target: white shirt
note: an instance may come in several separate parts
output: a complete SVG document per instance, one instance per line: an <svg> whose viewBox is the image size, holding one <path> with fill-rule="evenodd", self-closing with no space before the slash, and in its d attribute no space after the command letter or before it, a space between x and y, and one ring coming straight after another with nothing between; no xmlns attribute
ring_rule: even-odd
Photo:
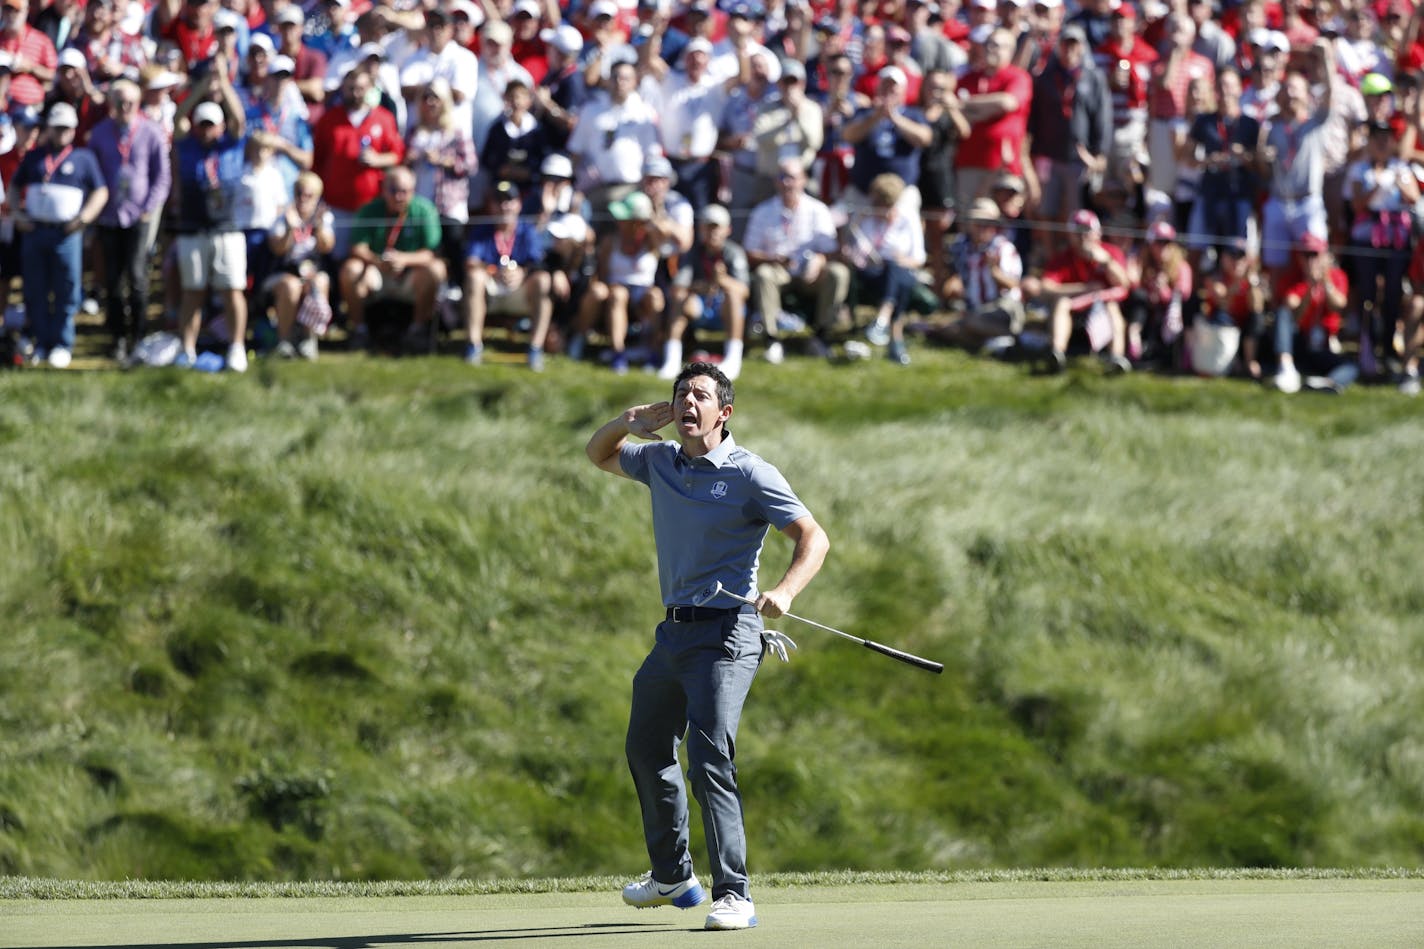
<svg viewBox="0 0 1424 949"><path fill-rule="evenodd" d="M808 194L803 194L794 210L787 208L779 195L765 201L754 208L749 219L743 244L746 251L771 256L785 256L793 259L807 252L830 253L836 250L838 243L835 223L831 211L824 203Z"/></svg>
<svg viewBox="0 0 1424 949"><path fill-rule="evenodd" d="M719 127L728 97L723 85L706 73L700 82L694 83L682 72L672 72L663 81L650 101L660 117L663 149L671 158L707 158L716 148Z"/></svg>
<svg viewBox="0 0 1424 949"><path fill-rule="evenodd" d="M965 235L956 242L952 255L963 282L965 303L971 310L1004 298L1022 299L1018 282L1023 276L1022 260L1014 243L1005 234L996 234L985 247L976 245ZM1014 286L1003 290L991 274L991 261L997 257L1000 271L1015 281Z"/></svg>
<svg viewBox="0 0 1424 949"><path fill-rule="evenodd" d="M474 53L451 40L438 55L425 47L410 57L401 69L402 85L422 85L436 78L445 79L454 94L453 120L459 128L472 129L473 101L477 92L480 68ZM424 82L407 82L408 77L424 76Z"/></svg>
<svg viewBox="0 0 1424 949"><path fill-rule="evenodd" d="M280 171L273 161L260 168L249 165L245 168L233 192L233 221L236 229L268 231L275 225L281 216L282 211L291 201L291 197Z"/></svg>
<svg viewBox="0 0 1424 949"><path fill-rule="evenodd" d="M568 143L568 150L579 166L579 170L591 184L628 184L640 181L645 156L655 148L661 148L657 114L637 93L633 93L619 106L610 99L602 98L590 102L579 108L576 125Z"/></svg>
<svg viewBox="0 0 1424 949"><path fill-rule="evenodd" d="M892 211L889 220L872 212L862 212L853 219L848 229L847 252L858 267L877 267L879 261L890 261L914 268L922 266L926 260L923 229L917 221L912 221L909 216Z"/></svg>
<svg viewBox="0 0 1424 949"><path fill-rule="evenodd" d="M706 73L719 83L737 76L740 71L740 64L736 49L730 38L725 38L714 45ZM748 41L747 46L750 55L764 55L769 62L768 79L771 84L778 82L782 71L779 58L766 47L754 41Z"/></svg>

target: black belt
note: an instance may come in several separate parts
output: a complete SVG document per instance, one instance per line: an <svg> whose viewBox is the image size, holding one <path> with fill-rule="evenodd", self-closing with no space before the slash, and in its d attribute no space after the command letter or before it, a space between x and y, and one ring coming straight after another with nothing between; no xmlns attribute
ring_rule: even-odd
<svg viewBox="0 0 1424 949"><path fill-rule="evenodd" d="M716 608L689 606L675 606L667 607L666 614L666 621L680 623L687 623L719 619L740 612L741 607L723 608Z"/></svg>

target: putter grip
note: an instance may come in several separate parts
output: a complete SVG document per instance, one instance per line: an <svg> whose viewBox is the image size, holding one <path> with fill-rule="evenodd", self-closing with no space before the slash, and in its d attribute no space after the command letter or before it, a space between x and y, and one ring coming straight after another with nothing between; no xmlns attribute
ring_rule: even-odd
<svg viewBox="0 0 1424 949"><path fill-rule="evenodd" d="M864 645L868 648L889 657L926 670L935 674L941 674L943 670L943 664L922 658L870 640L864 640Z"/></svg>

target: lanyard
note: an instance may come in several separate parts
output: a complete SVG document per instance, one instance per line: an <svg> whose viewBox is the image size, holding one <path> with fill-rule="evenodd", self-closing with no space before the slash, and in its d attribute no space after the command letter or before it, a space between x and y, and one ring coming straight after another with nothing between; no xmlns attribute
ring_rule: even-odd
<svg viewBox="0 0 1424 949"><path fill-rule="evenodd" d="M389 254L394 248L397 240L403 228L408 211L408 207L403 209L391 229L388 233L386 241L385 250Z"/></svg>
<svg viewBox="0 0 1424 949"><path fill-rule="evenodd" d="M499 262L501 266L507 266L511 261L512 255L517 233L512 230L507 237L496 230L493 235L496 251L499 256Z"/></svg>
<svg viewBox="0 0 1424 949"><path fill-rule="evenodd" d="M53 156L43 158L44 171L43 178L44 183L49 183L53 176L73 150L72 146L66 146L63 150Z"/></svg>
<svg viewBox="0 0 1424 949"><path fill-rule="evenodd" d="M131 156L133 144L137 131L137 122L130 122L125 133L117 139L116 146L122 165L128 165Z"/></svg>

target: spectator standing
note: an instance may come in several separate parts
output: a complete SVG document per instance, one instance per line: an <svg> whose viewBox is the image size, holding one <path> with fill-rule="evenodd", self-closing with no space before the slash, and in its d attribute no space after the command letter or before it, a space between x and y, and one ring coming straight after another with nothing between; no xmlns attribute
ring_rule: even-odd
<svg viewBox="0 0 1424 949"><path fill-rule="evenodd" d="M745 231L747 214L756 203L754 199L759 183L757 141L755 135L757 120L778 92L771 78L771 53L761 52L749 57L743 83L733 88L722 117L718 146L727 156L723 161L722 181L726 199L733 215L734 238Z"/></svg>
<svg viewBox="0 0 1424 949"><path fill-rule="evenodd" d="M781 341L782 295L788 288L810 296L814 306L810 354L823 357L829 354L827 337L848 297L851 275L846 264L829 258L839 247L833 214L823 202L805 193L806 171L798 159L786 159L778 168L777 195L756 206L747 225L745 248L752 273L751 290L753 305L764 321L769 341L766 355L769 362L780 363L785 355Z"/></svg>
<svg viewBox="0 0 1424 949"><path fill-rule="evenodd" d="M1274 117L1279 109L1280 86L1285 74L1286 59L1290 47L1282 33L1261 28L1251 32L1250 41L1252 60L1248 80L1242 95L1242 108L1244 113L1251 116L1264 126L1267 120Z"/></svg>
<svg viewBox="0 0 1424 949"><path fill-rule="evenodd" d="M611 203L632 193L641 179L643 166L648 152L660 148L657 115L637 91L637 71L633 62L615 62L610 71L608 96L591 98L580 110L568 147L577 171L576 182L590 200L593 224L601 230L608 230L608 210Z"/></svg>
<svg viewBox="0 0 1424 949"><path fill-rule="evenodd" d="M1221 7L1213 0L1188 0L1187 10L1195 25L1195 38L1192 49L1210 61L1217 71L1234 65L1237 55L1237 46L1235 41L1222 27L1218 21Z"/></svg>
<svg viewBox="0 0 1424 949"><path fill-rule="evenodd" d="M277 35L276 53L287 57L294 63L293 78L306 104L310 122L319 122L323 111L326 93L327 58L305 42L303 30L305 19L302 7L293 2L282 8L276 17Z"/></svg>
<svg viewBox="0 0 1424 949"><path fill-rule="evenodd" d="M1023 164L1024 142L1033 93L1032 78L1022 69L1009 63L1015 40L1006 30L995 30L983 46L984 67L968 72L960 81L959 92L965 117L971 127L970 133L961 144L956 157L956 205L966 208L974 198L987 194L991 182L1003 171L1022 176L1026 173Z"/></svg>
<svg viewBox="0 0 1424 949"><path fill-rule="evenodd" d="M1085 44L1094 49L1103 45L1113 33L1113 15L1118 6L1114 0L1086 0L1077 12L1065 20L1062 28L1064 32L1076 26L1083 32Z"/></svg>
<svg viewBox="0 0 1424 949"><path fill-rule="evenodd" d="M697 211L713 202L717 192L719 167L713 155L718 142L718 127L727 103L730 89L736 85L736 80L718 81L708 70L712 45L708 40L699 37L688 41L683 49L679 70L668 70L659 83L656 95L651 101L659 117L662 146L677 174L679 190Z"/></svg>
<svg viewBox="0 0 1424 949"><path fill-rule="evenodd" d="M1329 121L1334 94L1334 69L1329 69L1319 103L1312 100L1310 81L1305 72L1289 72L1281 86L1280 111L1267 125L1265 147L1260 156L1262 173L1270 176L1270 193L1262 209L1262 260L1277 284L1291 260L1292 252L1309 233L1327 242L1329 232L1323 195L1328 156ZM1316 58L1329 56L1328 40L1312 48Z"/></svg>
<svg viewBox="0 0 1424 949"><path fill-rule="evenodd" d="M160 0L152 9L158 40L175 44L186 70L190 71L200 63L211 57L216 50L218 42L215 23L216 14L220 8L217 0ZM9 0L9 2L24 2L24 0Z"/></svg>
<svg viewBox="0 0 1424 949"><path fill-rule="evenodd" d="M814 167L814 181L817 195L828 204L835 203L850 184L850 172L855 149L844 137L844 126L871 101L853 90L854 65L849 57L843 53L827 56L822 67L824 90L817 98L822 110L824 127L822 147Z"/></svg>
<svg viewBox="0 0 1424 949"><path fill-rule="evenodd" d="M179 121L192 117L192 128L174 147L174 175L179 195L175 220L177 258L182 294L178 321L184 347L177 364L191 366L196 360L203 310L211 290L222 291L226 323L232 335L225 365L234 372L247 371L245 339L247 316L247 239L234 222L234 191L245 165L245 117L223 63L216 63L179 108ZM215 90L220 101L208 98Z"/></svg>
<svg viewBox="0 0 1424 949"><path fill-rule="evenodd" d="M1256 172L1256 157L1261 145L1262 125L1241 110L1241 78L1233 68L1217 72L1214 108L1196 116L1188 133L1189 148L1185 163L1201 168L1200 181L1190 217L1188 243L1199 259L1202 251L1244 243L1251 235L1260 180Z"/></svg>
<svg viewBox="0 0 1424 949"><path fill-rule="evenodd" d="M515 182L499 181L491 191L486 217L472 228L465 259L464 307L467 338L465 362L478 366L484 358L483 334L487 315L531 317L531 333L527 359L529 369L538 372L544 368L544 345L551 324L553 309L551 274L543 268L545 249L543 237L533 222L521 216L521 189Z"/></svg>
<svg viewBox="0 0 1424 949"><path fill-rule="evenodd" d="M432 202L440 217L442 233L441 253L446 263L448 274L460 274L465 257L466 229L469 221L470 179L478 166L477 152L467 129L458 124L449 86L444 79L436 77L422 92L415 122L407 135L405 162L415 173L417 194ZM486 152L494 160L494 152Z"/></svg>
<svg viewBox="0 0 1424 949"><path fill-rule="evenodd" d="M483 148L483 161L490 177L497 181L513 181L525 192L530 188L545 157L552 152L547 127L532 114L533 95L531 89L518 79L513 79L507 84L505 92L506 110L504 118L491 127Z"/></svg>
<svg viewBox="0 0 1424 949"><path fill-rule="evenodd" d="M842 195L839 205L849 214L868 206L871 183L882 174L895 174L905 184L898 197L901 212L908 219L919 220L921 197L918 187L922 151L933 142L933 130L918 107L907 104L908 85L906 75L897 65L887 65L879 71L875 94L869 107L860 111L843 129L844 138L854 148L854 161L851 168L851 187Z"/></svg>
<svg viewBox="0 0 1424 949"><path fill-rule="evenodd" d="M756 174L745 186L751 189L750 199L753 205L772 196L772 187L780 162L787 158L797 158L809 171L822 144L824 133L824 119L820 106L805 95L806 77L804 66L797 60L788 60L782 67L775 94L762 102L752 127ZM738 179L733 186L739 191L745 185Z"/></svg>
<svg viewBox="0 0 1424 949"><path fill-rule="evenodd" d="M45 34L50 40L56 50L63 50L81 30L84 8L80 0L51 0L31 19L32 26Z"/></svg>
<svg viewBox="0 0 1424 949"><path fill-rule="evenodd" d="M1111 98L1114 131L1107 175L1126 183L1139 184L1147 165L1148 89L1152 66L1158 59L1157 51L1136 33L1137 16L1132 3L1122 3L1113 14L1113 34L1094 53L1095 62L1108 81Z"/></svg>
<svg viewBox="0 0 1424 949"><path fill-rule="evenodd" d="M0 51L11 57L8 102L10 106L38 106L43 102L46 90L55 77L58 63L56 49L48 36L28 24L29 5L27 0L4 0L0 5Z"/></svg>
<svg viewBox="0 0 1424 949"><path fill-rule="evenodd" d="M932 132L931 143L921 151L919 185L923 207L924 237L933 287L941 288L948 277L945 240L954 212L954 160L959 144L970 130L955 92L955 79L951 72L937 70L926 71L922 89L923 99L920 105L924 120Z"/></svg>
<svg viewBox="0 0 1424 949"><path fill-rule="evenodd" d="M491 21L483 29L477 83L473 94L472 113L472 139L480 144L487 140L490 128L502 118L505 110L504 95L508 84L516 79L532 90L535 84L531 75L514 60L511 54L512 29L503 21ZM476 184L476 191L482 190L481 182Z"/></svg>
<svg viewBox="0 0 1424 949"><path fill-rule="evenodd" d="M1070 22L1060 33L1057 46L1034 83L1033 99L1029 120L1030 151L1041 186L1038 217L1047 223L1062 224L1084 204L1084 193L1098 191L1106 174L1113 133L1111 94L1105 77L1090 57L1086 34L1076 22ZM1052 255L1061 245L1056 228L1050 228L1044 233L1042 244Z"/></svg>
<svg viewBox="0 0 1424 949"><path fill-rule="evenodd" d="M348 73L343 83L340 103L326 110L313 131L314 169L325 185L326 202L335 216L336 240L335 255L344 257L350 245L352 224L355 214L379 195L386 170L400 163L404 155L404 144L393 115L385 107L367 104L373 88L371 76L367 69L355 68Z"/></svg>
<svg viewBox="0 0 1424 949"><path fill-rule="evenodd" d="M1178 152L1187 140L1189 88L1198 79L1214 84L1215 72L1212 62L1192 49L1196 34L1194 22L1186 13L1175 13L1167 17L1168 41L1161 58L1153 67L1149 93L1149 113L1148 142L1149 162L1148 187L1157 194L1149 197L1149 203L1159 207L1168 207L1176 191L1178 172Z"/></svg>
<svg viewBox="0 0 1424 949"><path fill-rule="evenodd" d="M99 165L91 151L74 145L78 117L71 105L59 102L50 111L40 144L25 155L10 186L8 203L15 212L15 228L24 234L23 293L27 317L35 341L34 359L58 369L68 368L74 345L74 321L82 296L83 230L95 222L109 197Z"/></svg>
<svg viewBox="0 0 1424 949"><path fill-rule="evenodd" d="M93 129L89 142L104 177L109 199L97 221L98 245L103 257L107 308L107 325L113 339L113 358L123 363L143 333L148 307L152 221L161 215L172 185L169 144L164 129L141 113L139 86L128 79L115 80L109 95L110 115Z"/></svg>
<svg viewBox="0 0 1424 949"><path fill-rule="evenodd" d="M433 340L433 318L439 290L448 274L439 253L442 237L439 216L433 203L415 193L415 173L405 166L395 166L385 175L380 194L358 211L354 221L351 250L339 273L341 295L347 306L348 332L355 345L362 348L371 336L366 317L371 303L390 301L408 303L413 309L403 343L408 352L428 352Z"/></svg>
<svg viewBox="0 0 1424 949"><path fill-rule="evenodd" d="M546 45L548 70L535 87L533 111L545 129L551 151L563 151L566 147L578 110L587 101L589 94L583 72L578 66L578 57L583 47L582 36L575 27L562 23L558 27L542 30L540 36Z"/></svg>
<svg viewBox="0 0 1424 949"><path fill-rule="evenodd" d="M246 120L248 128L266 133L272 137L276 151L275 163L288 193L294 188L297 177L303 172L311 169L313 162L313 138L310 124L304 114L305 110L292 81L295 67L290 58L279 55L272 58L257 95L247 110Z"/></svg>
<svg viewBox="0 0 1424 949"><path fill-rule="evenodd" d="M86 145L90 130L107 114L105 95L93 84L89 76L84 55L77 49L71 47L61 51L57 58L58 66L54 83L45 100L46 111L55 103L64 102L74 107L80 121L75 142Z"/></svg>
<svg viewBox="0 0 1424 949"><path fill-rule="evenodd" d="M141 38L124 32L115 21L113 0L89 0L85 7L83 28L70 41L70 45L84 54L92 79L97 83L106 84L124 75L135 74L148 64L150 57Z"/></svg>
<svg viewBox="0 0 1424 949"><path fill-rule="evenodd" d="M437 6L425 12L425 26L426 46L404 64L403 76L417 71L424 81L419 85L425 85L434 80L443 80L447 85L452 106L451 124L474 138L474 101L480 78L480 64L475 54L454 41L454 25L450 14ZM403 78L403 85L412 85ZM496 94L503 95L503 88Z"/></svg>

